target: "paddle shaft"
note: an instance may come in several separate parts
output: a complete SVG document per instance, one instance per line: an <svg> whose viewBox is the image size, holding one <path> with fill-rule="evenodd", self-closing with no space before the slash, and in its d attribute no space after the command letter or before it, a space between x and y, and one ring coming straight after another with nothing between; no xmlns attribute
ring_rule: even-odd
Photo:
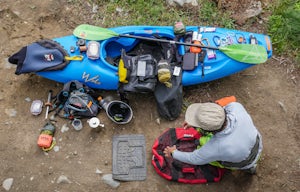
<svg viewBox="0 0 300 192"><path fill-rule="evenodd" d="M73 33L76 37L83 38L89 40L93 40L100 41L108 39L114 37L120 37L140 39L150 41L158 42L162 42L172 44L184 45L194 47L198 47L213 50L219 50L227 56L232 59L242 63L255 64L264 63L268 59L268 55L266 50L264 46L251 44L234 44L218 47L213 47L205 45L188 43L171 40L153 38L133 35L127 34L119 34L109 29L99 27L86 24L82 24L75 29Z"/></svg>
<svg viewBox="0 0 300 192"><path fill-rule="evenodd" d="M147 37L139 36L124 34L120 34L117 36L122 37L133 38L138 39L151 41L160 42L168 43L173 44L189 46L199 47L204 48L216 50L220 50L219 49L218 47L214 47L202 45L197 44L187 43L176 41L163 39L151 38Z"/></svg>

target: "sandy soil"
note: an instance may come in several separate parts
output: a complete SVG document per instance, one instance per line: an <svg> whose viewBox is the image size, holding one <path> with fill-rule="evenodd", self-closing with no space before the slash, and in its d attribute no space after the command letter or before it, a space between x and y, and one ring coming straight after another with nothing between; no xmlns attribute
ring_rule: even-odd
<svg viewBox="0 0 300 192"><path fill-rule="evenodd" d="M75 131L67 120L58 120L57 125L58 129L55 135L59 152L51 151L45 154L36 144L40 129L44 124L45 108L40 116L32 116L29 111L32 100L38 99L46 101L48 90L52 89L56 92L63 88L61 84L32 75L14 76L15 68L7 62L7 58L22 47L41 38L52 38L71 34L74 27L83 22L88 18L78 17L78 10L72 8L71 1L54 1L24 0L17 1L1 0L0 5L0 57L0 105L0 183L9 178L14 178L13 184L10 191L156 191L228 191L236 192L245 191L300 191L300 156L299 132L300 122L299 107L299 75L288 58L280 58L275 56L266 63L259 65L237 74L213 82L191 87L186 87L184 91L186 100L193 102L213 101L226 95L235 95L251 114L256 125L263 136L264 150L256 175L252 176L241 172L227 173L219 183L192 185L182 184L168 181L157 175L151 164L151 148L155 138L167 128L180 126L183 119L183 114L176 120L172 122L160 119L160 124L157 123L158 116L153 95L131 95L131 103L134 113L133 121L129 124L122 126L111 123L103 111L98 116L106 126L99 132L92 130L84 121L84 128L79 132ZM112 136L118 134L143 134L146 139L147 161L147 177L146 181L124 182L115 190L101 180L102 175L112 173ZM58 183L57 179L64 174L72 183ZM248 31L261 32L258 26L254 24ZM70 129L62 134L61 128L66 123ZM102 94L116 96L116 92L106 92ZM96 174L97 169L104 173ZM5 191L1 186L0 191Z"/></svg>

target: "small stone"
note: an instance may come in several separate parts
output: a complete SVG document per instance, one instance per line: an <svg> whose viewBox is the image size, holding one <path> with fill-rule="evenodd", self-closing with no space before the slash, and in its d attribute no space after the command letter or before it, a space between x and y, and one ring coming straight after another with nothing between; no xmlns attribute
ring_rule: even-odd
<svg viewBox="0 0 300 192"><path fill-rule="evenodd" d="M113 188L117 188L120 184L121 183L117 181L112 178L112 174L105 174L104 176L103 174L102 180L107 184Z"/></svg>
<svg viewBox="0 0 300 192"><path fill-rule="evenodd" d="M96 172L96 174L102 174L104 172L100 171L97 167Z"/></svg>
<svg viewBox="0 0 300 192"><path fill-rule="evenodd" d="M63 133L68 131L69 130L69 126L68 128L67 124L64 124L61 129L62 134Z"/></svg>
<svg viewBox="0 0 300 192"><path fill-rule="evenodd" d="M56 182L59 184L62 183L72 183L66 176L62 175L60 176L59 177Z"/></svg>
<svg viewBox="0 0 300 192"><path fill-rule="evenodd" d="M99 7L97 6L99 5L93 4L92 13L97 13Z"/></svg>
<svg viewBox="0 0 300 192"><path fill-rule="evenodd" d="M13 178L8 178L4 180L2 185L5 190L8 191L9 191L13 183Z"/></svg>
<svg viewBox="0 0 300 192"><path fill-rule="evenodd" d="M287 110L285 106L282 102L279 101L278 103L280 107L281 107L284 112L287 112Z"/></svg>
<svg viewBox="0 0 300 192"><path fill-rule="evenodd" d="M53 148L54 152L58 152L60 148L59 146L54 146Z"/></svg>
<svg viewBox="0 0 300 192"><path fill-rule="evenodd" d="M198 6L198 4L197 0L167 0L167 3L172 6L176 5L176 4L182 7L185 3L187 6L194 6L194 7Z"/></svg>
<svg viewBox="0 0 300 192"><path fill-rule="evenodd" d="M15 109L11 108L12 109L5 109L5 113L9 116L11 117L15 117L17 115L17 111Z"/></svg>
<svg viewBox="0 0 300 192"><path fill-rule="evenodd" d="M25 100L27 102L31 102L31 99L28 97L26 97Z"/></svg>
<svg viewBox="0 0 300 192"><path fill-rule="evenodd" d="M53 121L55 120L55 115L54 114L50 116L50 120Z"/></svg>
<svg viewBox="0 0 300 192"><path fill-rule="evenodd" d="M116 10L118 13L122 13L123 11L123 9L119 7L117 7Z"/></svg>
<svg viewBox="0 0 300 192"><path fill-rule="evenodd" d="M156 121L157 124L160 125L160 118L157 118Z"/></svg>

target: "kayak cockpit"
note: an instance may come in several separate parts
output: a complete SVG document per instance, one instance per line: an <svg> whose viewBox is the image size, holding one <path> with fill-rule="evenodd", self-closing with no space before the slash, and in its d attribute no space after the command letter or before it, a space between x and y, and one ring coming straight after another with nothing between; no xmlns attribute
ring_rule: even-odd
<svg viewBox="0 0 300 192"><path fill-rule="evenodd" d="M155 39L159 38L160 39L164 39L173 40L174 36L170 33L160 33L158 32L152 35L148 33L143 33L141 31L133 33L133 32L127 34L133 34L136 36L147 37L145 38L150 37L154 39L154 40L155 41L150 41L133 38L125 37L119 37L111 38L101 42L100 50L101 60L102 63L109 67L112 67L117 70L118 62L120 59L122 50L125 50L126 53L131 54L136 54L139 49L139 54L143 54L147 53L156 55L154 50L161 49L160 44L161 43L156 42ZM147 44L148 47L147 50L141 50L140 44ZM156 58L159 59L161 58Z"/></svg>

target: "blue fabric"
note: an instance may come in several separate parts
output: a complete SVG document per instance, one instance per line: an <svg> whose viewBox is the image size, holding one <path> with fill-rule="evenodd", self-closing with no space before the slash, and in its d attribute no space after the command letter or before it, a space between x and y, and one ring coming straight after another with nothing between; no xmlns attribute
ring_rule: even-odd
<svg viewBox="0 0 300 192"><path fill-rule="evenodd" d="M33 43L29 45L28 44L25 59L23 63L21 70L20 68L20 73L24 73L41 71L50 67L52 67L60 64L64 62L64 56L59 50L46 48L42 46L37 43ZM47 57L51 57L52 58L47 60Z"/></svg>

